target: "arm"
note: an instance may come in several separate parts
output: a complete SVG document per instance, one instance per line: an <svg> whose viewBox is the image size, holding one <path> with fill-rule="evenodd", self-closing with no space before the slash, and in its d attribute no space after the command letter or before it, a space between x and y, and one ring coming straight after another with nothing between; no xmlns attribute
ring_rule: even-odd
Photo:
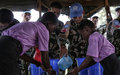
<svg viewBox="0 0 120 75"><path fill-rule="evenodd" d="M65 54L66 56L68 54L68 50L66 49L65 45L61 44L60 49L60 55L59 55L61 59Z"/></svg>
<svg viewBox="0 0 120 75"><path fill-rule="evenodd" d="M19 57L26 61L34 64L37 66L42 66L41 63L35 60L31 57L26 54L24 54L21 56Z"/></svg>
<svg viewBox="0 0 120 75"><path fill-rule="evenodd" d="M48 52L45 52L41 51L42 56L43 60L42 58L42 63L45 63L43 64L42 64L39 62L35 60L31 57L26 54L24 54L19 58L21 58L26 61L34 64L37 66L40 66L43 70L47 72L51 75L55 75L56 72L53 70L52 69L52 68L49 63L51 63L49 61Z"/></svg>
<svg viewBox="0 0 120 75"><path fill-rule="evenodd" d="M42 57L41 55L42 63L44 65L45 69L45 71L49 73L49 75L56 75L56 73L52 68L50 65L50 59L49 61L48 51L41 51L41 53Z"/></svg>
<svg viewBox="0 0 120 75"><path fill-rule="evenodd" d="M41 53L42 57L41 55L42 63L45 67L46 69L51 68L50 63L49 56L48 55L48 51L41 51Z"/></svg>
<svg viewBox="0 0 120 75"><path fill-rule="evenodd" d="M96 63L92 58L91 56L86 56L85 60L84 60L80 66L72 70L73 71L67 74L68 75L75 75L79 73L77 72L81 72L80 71L93 65Z"/></svg>
<svg viewBox="0 0 120 75"><path fill-rule="evenodd" d="M67 28L66 27L66 32L64 34L60 34L59 37L61 37L59 40L60 53L59 57L60 55L60 58L64 55L68 54L68 49L67 51L68 47L67 49L65 44L69 41L67 39L69 34L70 26ZM70 21L67 21L66 24L70 25ZM64 29L64 28L63 27L63 29Z"/></svg>

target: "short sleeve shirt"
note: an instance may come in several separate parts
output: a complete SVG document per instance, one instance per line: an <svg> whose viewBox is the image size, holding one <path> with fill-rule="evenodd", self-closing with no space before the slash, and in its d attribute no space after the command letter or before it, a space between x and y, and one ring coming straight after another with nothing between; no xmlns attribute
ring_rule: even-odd
<svg viewBox="0 0 120 75"><path fill-rule="evenodd" d="M22 55L29 49L37 45L40 51L48 51L49 36L49 33L46 27L45 28L45 24L44 26L41 22L25 22L17 24L10 28L2 32L2 35L5 35L10 36L20 41L22 46L22 51L21 55Z"/></svg>
<svg viewBox="0 0 120 75"><path fill-rule="evenodd" d="M89 36L89 41L88 39L89 46L88 44L87 54L88 56L92 56L95 61L98 62L102 60L112 54L115 53L115 49L113 45L102 35L97 32L95 32Z"/></svg>

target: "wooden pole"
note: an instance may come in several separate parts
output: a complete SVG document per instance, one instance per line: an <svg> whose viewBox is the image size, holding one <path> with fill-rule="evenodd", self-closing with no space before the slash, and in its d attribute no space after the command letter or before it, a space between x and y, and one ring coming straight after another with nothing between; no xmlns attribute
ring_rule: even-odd
<svg viewBox="0 0 120 75"><path fill-rule="evenodd" d="M105 5L103 4L101 4L101 5L97 7L91 11L86 14L85 16L88 16L93 13Z"/></svg>
<svg viewBox="0 0 120 75"><path fill-rule="evenodd" d="M108 0L105 0L105 8L106 12L107 24L107 26L112 19L111 13L110 10L109 4Z"/></svg>
<svg viewBox="0 0 120 75"><path fill-rule="evenodd" d="M37 8L39 12L39 17L41 17L41 9L42 11L41 7L42 3L41 0L37 0Z"/></svg>

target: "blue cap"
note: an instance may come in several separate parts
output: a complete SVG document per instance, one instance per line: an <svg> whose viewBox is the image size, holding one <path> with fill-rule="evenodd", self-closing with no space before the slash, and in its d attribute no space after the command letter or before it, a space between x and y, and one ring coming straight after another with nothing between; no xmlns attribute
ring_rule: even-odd
<svg viewBox="0 0 120 75"><path fill-rule="evenodd" d="M81 4L77 3L75 3L71 5L70 10L70 17L73 18L74 17L78 17L82 16L83 12L83 8Z"/></svg>

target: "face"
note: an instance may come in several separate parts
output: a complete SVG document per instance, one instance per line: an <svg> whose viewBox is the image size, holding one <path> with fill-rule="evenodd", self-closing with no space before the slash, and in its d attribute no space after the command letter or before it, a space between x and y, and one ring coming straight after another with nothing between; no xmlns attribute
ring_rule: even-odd
<svg viewBox="0 0 120 75"><path fill-rule="evenodd" d="M96 22L97 24L98 20L97 18L93 18L92 20L95 24Z"/></svg>
<svg viewBox="0 0 120 75"><path fill-rule="evenodd" d="M95 25L97 28L98 18L93 18L92 21Z"/></svg>
<svg viewBox="0 0 120 75"><path fill-rule="evenodd" d="M89 27L85 27L85 28L79 31L82 36L84 40L88 40L89 36L91 32L91 29Z"/></svg>
<svg viewBox="0 0 120 75"><path fill-rule="evenodd" d="M56 30L57 25L50 23L48 23L48 29L50 33Z"/></svg>
<svg viewBox="0 0 120 75"><path fill-rule="evenodd" d="M117 13L118 16L120 16L120 10L118 10Z"/></svg>
<svg viewBox="0 0 120 75"><path fill-rule="evenodd" d="M57 8L52 8L51 7L50 12L53 12L58 18L61 12L61 9Z"/></svg>
<svg viewBox="0 0 120 75"><path fill-rule="evenodd" d="M79 17L74 17L72 18L75 23L80 23L83 18L83 15Z"/></svg>
<svg viewBox="0 0 120 75"><path fill-rule="evenodd" d="M29 21L31 18L31 14L29 13L25 13L24 15L24 19L27 21Z"/></svg>

